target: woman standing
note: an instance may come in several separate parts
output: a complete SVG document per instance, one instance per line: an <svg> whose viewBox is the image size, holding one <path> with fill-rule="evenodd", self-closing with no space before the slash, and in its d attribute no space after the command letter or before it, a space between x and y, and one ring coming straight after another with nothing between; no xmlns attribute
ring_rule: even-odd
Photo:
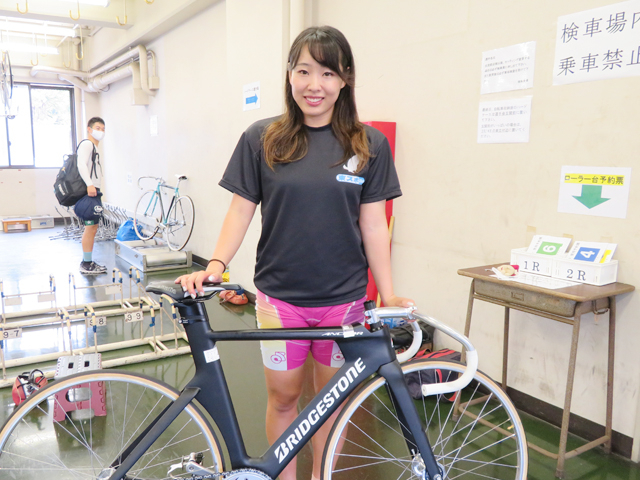
<svg viewBox="0 0 640 480"><path fill-rule="evenodd" d="M402 195L388 142L380 132L359 122L354 97L355 67L350 46L343 34L335 28L325 26L306 29L295 40L289 53L285 86L285 114L257 122L244 131L219 185L234 193L212 259L205 270L181 277L175 281L194 296L202 290L202 281L219 282L225 267L236 253L244 237L257 205L261 203L262 231L258 246L254 282L258 290L256 308L259 328L289 328L338 326L362 321L367 283L367 266L371 269L384 304L388 306L409 306L413 301L395 296L392 286L389 241L384 202ZM268 441L272 444L297 416L297 405L304 379L303 365L310 351L314 360L314 387L318 392L344 362L335 341L268 341L261 344L268 394L266 426ZM314 458L313 477L319 478L322 452L333 421L328 421L314 436L312 444ZM280 475L281 480L296 480L295 460Z"/></svg>

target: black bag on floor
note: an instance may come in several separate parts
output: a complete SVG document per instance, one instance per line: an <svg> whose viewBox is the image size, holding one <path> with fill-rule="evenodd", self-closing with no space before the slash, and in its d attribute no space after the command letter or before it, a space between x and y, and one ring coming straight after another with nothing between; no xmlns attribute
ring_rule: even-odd
<svg viewBox="0 0 640 480"><path fill-rule="evenodd" d="M410 323L396 327L390 329L390 334L391 332L393 346L396 350L410 347L413 340L413 328ZM433 338L435 327L428 325L423 322L418 322L419 325L422 331L422 344L433 342Z"/></svg>
<svg viewBox="0 0 640 480"><path fill-rule="evenodd" d="M431 370L417 371L406 374L404 378L410 393L414 399L422 399L422 385L449 382L456 380L459 374L450 370L436 369ZM444 349L433 352L430 352L423 355L417 354L415 359L438 359L460 361L461 357L461 353L450 349ZM456 399L457 392L443 398L452 402Z"/></svg>
<svg viewBox="0 0 640 480"><path fill-rule="evenodd" d="M63 165L58 174L54 183L54 193L60 205L68 207L75 205L79 199L87 194L87 186L80 174L77 164L77 151L79 146L82 142L90 140L82 140L74 153L65 156ZM90 176L94 175L96 166L95 165L96 151L94 145L92 156L92 166Z"/></svg>

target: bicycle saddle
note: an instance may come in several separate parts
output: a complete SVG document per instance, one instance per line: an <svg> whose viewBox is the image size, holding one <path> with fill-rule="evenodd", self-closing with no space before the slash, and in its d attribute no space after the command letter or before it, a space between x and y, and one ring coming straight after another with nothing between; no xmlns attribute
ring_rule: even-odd
<svg viewBox="0 0 640 480"><path fill-rule="evenodd" d="M208 300L214 295L219 292L227 290L242 290L242 287L238 284L225 283L211 284L203 284L203 288L205 295L197 297L196 299L191 299L189 293L183 291L181 285L177 284L170 280L169 281L151 282L145 289L147 292L159 295L165 294L176 301L183 301L185 298L195 302Z"/></svg>

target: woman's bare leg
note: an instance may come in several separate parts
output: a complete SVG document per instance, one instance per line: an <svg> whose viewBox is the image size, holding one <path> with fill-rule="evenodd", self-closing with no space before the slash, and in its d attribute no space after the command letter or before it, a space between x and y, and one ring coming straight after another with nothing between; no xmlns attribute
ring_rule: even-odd
<svg viewBox="0 0 640 480"><path fill-rule="evenodd" d="M266 430L268 442L271 446L279 437L293 422L298 414L298 401L301 394L304 378L304 365L295 369L287 371L278 371L264 368L266 380L268 397L266 420ZM279 476L280 480L296 480L296 457L292 460Z"/></svg>

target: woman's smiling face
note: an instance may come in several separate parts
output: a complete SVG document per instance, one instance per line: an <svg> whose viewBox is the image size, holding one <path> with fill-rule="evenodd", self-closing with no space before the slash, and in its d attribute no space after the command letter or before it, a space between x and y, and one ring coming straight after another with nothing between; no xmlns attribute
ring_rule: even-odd
<svg viewBox="0 0 640 480"><path fill-rule="evenodd" d="M289 73L289 80L295 102L303 112L305 125L312 127L320 127L330 124L335 104L345 83L337 73L317 62L311 55L306 45L300 55L297 63Z"/></svg>

